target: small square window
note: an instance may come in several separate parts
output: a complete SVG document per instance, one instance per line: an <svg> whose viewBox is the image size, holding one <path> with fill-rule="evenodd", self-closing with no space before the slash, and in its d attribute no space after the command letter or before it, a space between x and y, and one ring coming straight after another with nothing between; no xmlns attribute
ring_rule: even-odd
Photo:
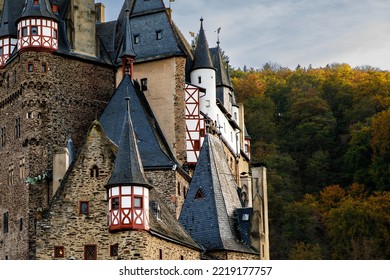
<svg viewBox="0 0 390 280"><path fill-rule="evenodd" d="M79 213L82 214L89 214L89 201L80 201L79 209Z"/></svg>
<svg viewBox="0 0 390 280"><path fill-rule="evenodd" d="M0 55L3 55L3 47L0 47Z"/></svg>
<svg viewBox="0 0 390 280"><path fill-rule="evenodd" d="M30 72L30 73L34 71L34 68L33 63L28 63L28 67L27 68L28 72Z"/></svg>
<svg viewBox="0 0 390 280"><path fill-rule="evenodd" d="M47 71L47 66L44 62L41 66L41 71L42 73L46 73Z"/></svg>
<svg viewBox="0 0 390 280"><path fill-rule="evenodd" d="M142 208L142 197L134 197L134 208Z"/></svg>
<svg viewBox="0 0 390 280"><path fill-rule="evenodd" d="M95 245L85 245L84 248L84 259L87 260L96 260L97 258L97 246Z"/></svg>
<svg viewBox="0 0 390 280"><path fill-rule="evenodd" d="M111 208L112 210L116 210L119 209L119 197L115 197L111 199Z"/></svg>
<svg viewBox="0 0 390 280"><path fill-rule="evenodd" d="M117 256L118 256L119 247L118 244L113 244L115 245L110 245L110 256L114 257Z"/></svg>
<svg viewBox="0 0 390 280"><path fill-rule="evenodd" d="M57 258L64 258L64 246L55 246L54 249L54 257Z"/></svg>
<svg viewBox="0 0 390 280"><path fill-rule="evenodd" d="M38 27L36 26L31 26L31 34L34 35L38 35Z"/></svg>
<svg viewBox="0 0 390 280"><path fill-rule="evenodd" d="M53 38L56 39L58 38L58 34L57 30L54 29L53 32Z"/></svg>

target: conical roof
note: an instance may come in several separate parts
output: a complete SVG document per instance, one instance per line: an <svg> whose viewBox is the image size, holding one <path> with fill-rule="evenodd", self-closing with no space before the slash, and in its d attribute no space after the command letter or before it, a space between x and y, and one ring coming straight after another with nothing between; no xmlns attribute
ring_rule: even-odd
<svg viewBox="0 0 390 280"><path fill-rule="evenodd" d="M49 18L53 19L58 20L58 19L52 11L51 6L49 0L38 0L38 5L34 4L34 0L26 0L24 8L22 13L19 18L20 19L31 17Z"/></svg>
<svg viewBox="0 0 390 280"><path fill-rule="evenodd" d="M129 12L131 11L127 10L126 13L125 22L125 26L124 37L122 47L122 52L121 52L119 57L121 58L124 57L136 57L136 54L133 48L133 44L131 30L130 25Z"/></svg>
<svg viewBox="0 0 390 280"><path fill-rule="evenodd" d="M128 109L124 121L120 139L118 149L118 153L114 165L114 169L110 178L108 182L107 186L116 185L135 185L151 187L148 182L145 176L138 148L136 135L135 134L131 118L130 107L130 96L127 99L127 105Z"/></svg>
<svg viewBox="0 0 390 280"><path fill-rule="evenodd" d="M194 57L194 61L192 66L192 70L201 69L205 69L209 68L214 69L213 63L211 57L207 40L204 29L203 28L203 19L201 19L201 25L200 29Z"/></svg>
<svg viewBox="0 0 390 280"><path fill-rule="evenodd" d="M8 36L17 38L17 27L15 23L22 11L24 6L24 0L4 0L2 12L0 20L0 37Z"/></svg>

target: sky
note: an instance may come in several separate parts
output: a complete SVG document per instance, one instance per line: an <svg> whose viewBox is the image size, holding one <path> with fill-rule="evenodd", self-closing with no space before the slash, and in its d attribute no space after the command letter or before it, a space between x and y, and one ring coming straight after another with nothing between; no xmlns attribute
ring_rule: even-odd
<svg viewBox="0 0 390 280"><path fill-rule="evenodd" d="M203 24L210 47L215 47L217 40L217 31L220 27L220 45L230 59L230 65L236 68L252 68L259 69L267 62L294 69L299 65L303 67L324 67L328 64L337 63L346 63L353 67L370 66L384 70L390 70L390 0L234 0L176 0L170 3L164 0L166 6L171 5L173 20L190 43L191 41L190 32L198 33L200 26L200 18L204 19ZM106 21L115 20L123 4L124 0L95 0L104 3L106 10Z"/></svg>

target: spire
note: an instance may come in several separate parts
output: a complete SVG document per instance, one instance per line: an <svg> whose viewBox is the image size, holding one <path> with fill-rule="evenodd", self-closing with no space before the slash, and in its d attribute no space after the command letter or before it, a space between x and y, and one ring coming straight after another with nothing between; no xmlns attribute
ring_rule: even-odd
<svg viewBox="0 0 390 280"><path fill-rule="evenodd" d="M122 50L119 57L122 59L122 65L124 73L125 74L130 74L131 77L133 77L133 67L134 59L136 56L133 46L131 30L130 23L130 14L129 16L130 11L128 9L126 10L125 23L124 37L123 39Z"/></svg>
<svg viewBox="0 0 390 280"><path fill-rule="evenodd" d="M20 19L28 17L41 17L55 19L57 20L57 18L53 12L51 8L51 6L49 0L26 0L24 8L22 13L19 18Z"/></svg>
<svg viewBox="0 0 390 280"><path fill-rule="evenodd" d="M133 47L132 37L130 23L129 15L130 11L128 10L126 10L125 24L124 37L123 42L122 51L120 55L120 58L127 56L128 57L135 57L136 55L134 50Z"/></svg>
<svg viewBox="0 0 390 280"><path fill-rule="evenodd" d="M121 137L119 142L118 153L115 161L114 168L113 172L108 182L107 186L114 185L135 185L140 186L151 187L146 179L138 148L136 135L135 134L131 118L130 107L130 97L127 97L127 112L125 116L125 119L121 134Z"/></svg>
<svg viewBox="0 0 390 280"><path fill-rule="evenodd" d="M197 43L196 48L192 70L200 69L205 68L209 68L214 69L214 68L211 57L208 44L203 26L203 18L201 18L201 25L198 39Z"/></svg>

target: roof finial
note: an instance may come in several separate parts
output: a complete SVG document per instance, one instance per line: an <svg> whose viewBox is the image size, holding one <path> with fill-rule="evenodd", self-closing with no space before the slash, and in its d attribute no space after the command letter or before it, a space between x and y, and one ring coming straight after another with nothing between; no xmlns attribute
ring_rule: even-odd
<svg viewBox="0 0 390 280"><path fill-rule="evenodd" d="M217 34L217 41L218 49L220 44L220 39L219 35L221 30L221 27L220 27L216 30Z"/></svg>

